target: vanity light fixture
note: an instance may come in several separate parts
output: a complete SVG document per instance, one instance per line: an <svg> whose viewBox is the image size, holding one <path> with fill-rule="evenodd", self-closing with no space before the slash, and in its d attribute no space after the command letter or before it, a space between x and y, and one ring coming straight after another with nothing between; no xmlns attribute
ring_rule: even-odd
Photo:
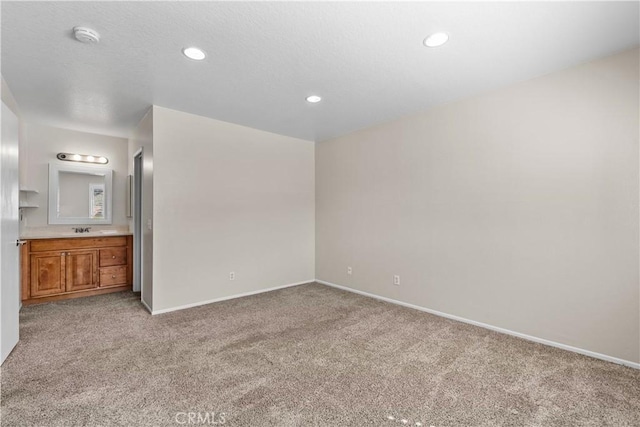
<svg viewBox="0 0 640 427"><path fill-rule="evenodd" d="M102 156L83 155L79 154L67 153L58 153L57 156L58 160L68 161L89 163L102 164L107 164L108 160L106 157Z"/></svg>
<svg viewBox="0 0 640 427"><path fill-rule="evenodd" d="M428 36L423 42L425 46L430 47L437 47L441 46L447 42L449 38L449 34L442 32L438 32Z"/></svg>
<svg viewBox="0 0 640 427"><path fill-rule="evenodd" d="M198 61L205 59L206 55L203 50L200 49L196 47L187 47L182 50L183 53L187 58Z"/></svg>

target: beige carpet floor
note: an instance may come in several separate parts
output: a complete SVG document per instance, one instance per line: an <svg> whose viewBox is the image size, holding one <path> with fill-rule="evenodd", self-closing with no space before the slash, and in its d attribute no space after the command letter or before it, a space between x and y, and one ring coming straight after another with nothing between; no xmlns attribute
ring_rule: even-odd
<svg viewBox="0 0 640 427"><path fill-rule="evenodd" d="M130 292L24 307L21 313L21 341L1 369L1 426L175 426L196 424L209 425L214 421L230 426L450 426L640 426L640 371L511 337L313 283L263 294L151 317Z"/></svg>

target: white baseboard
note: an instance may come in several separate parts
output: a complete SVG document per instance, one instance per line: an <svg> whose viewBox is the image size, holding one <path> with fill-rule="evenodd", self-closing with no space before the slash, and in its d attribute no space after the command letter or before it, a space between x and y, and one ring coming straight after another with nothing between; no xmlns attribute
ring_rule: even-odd
<svg viewBox="0 0 640 427"><path fill-rule="evenodd" d="M219 298L173 307L157 310L150 310L151 314L154 315L176 311L223 301L259 294L286 288L315 282L314 278L309 280L290 284L278 286L270 288L247 292Z"/></svg>
<svg viewBox="0 0 640 427"><path fill-rule="evenodd" d="M494 331L510 335L538 343L570 351L595 358L637 369L640 369L640 363L633 362L575 347L544 339L509 330L491 325L468 319L400 301L336 284L316 279L318 283L350 292L395 304L436 315L442 317L477 326Z"/></svg>

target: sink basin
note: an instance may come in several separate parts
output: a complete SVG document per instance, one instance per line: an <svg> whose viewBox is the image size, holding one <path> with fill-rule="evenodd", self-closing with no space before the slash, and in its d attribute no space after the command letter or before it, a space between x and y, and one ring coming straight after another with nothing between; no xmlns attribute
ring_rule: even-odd
<svg viewBox="0 0 640 427"><path fill-rule="evenodd" d="M99 230L97 231L93 231L80 233L72 232L65 232L52 234L52 238L57 236L62 237L87 237L94 236L113 235L117 235L123 233L116 230Z"/></svg>

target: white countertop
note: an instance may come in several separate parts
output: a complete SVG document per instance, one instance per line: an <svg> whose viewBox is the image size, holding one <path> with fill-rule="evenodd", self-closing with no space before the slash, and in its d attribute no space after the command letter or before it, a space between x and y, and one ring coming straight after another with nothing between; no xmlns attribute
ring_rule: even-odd
<svg viewBox="0 0 640 427"><path fill-rule="evenodd" d="M99 230L82 233L76 233L72 230L51 229L51 230L41 229L35 230L24 230L20 235L20 239L24 240L45 239L70 238L88 238L105 237L126 236L133 235L130 231L121 229L109 230Z"/></svg>

